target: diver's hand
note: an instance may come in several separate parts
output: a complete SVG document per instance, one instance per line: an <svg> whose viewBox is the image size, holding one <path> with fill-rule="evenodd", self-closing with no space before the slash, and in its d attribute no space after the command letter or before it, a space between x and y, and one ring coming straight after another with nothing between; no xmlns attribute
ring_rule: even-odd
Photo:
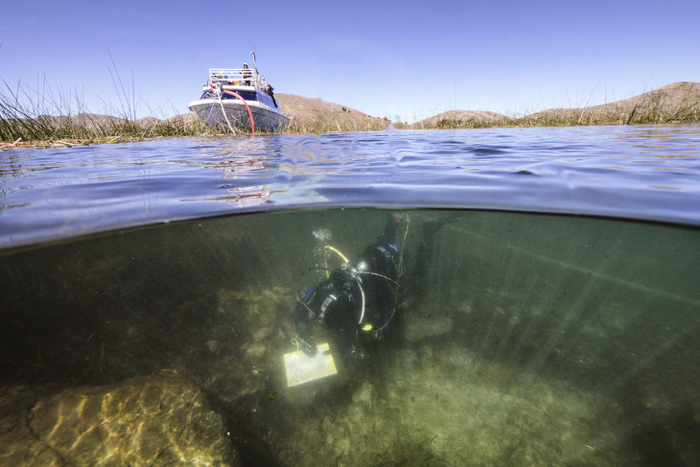
<svg viewBox="0 0 700 467"><path fill-rule="evenodd" d="M312 338L308 337L304 338L299 337L301 350L308 356L312 356L316 354L318 350L316 345Z"/></svg>
<svg viewBox="0 0 700 467"><path fill-rule="evenodd" d="M358 343L351 343L349 354L350 358L361 360L367 359L369 356L362 346Z"/></svg>
<svg viewBox="0 0 700 467"><path fill-rule="evenodd" d="M310 356L314 356L317 352L317 347L315 344L311 344L306 342L304 342L301 347L303 352L307 355Z"/></svg>

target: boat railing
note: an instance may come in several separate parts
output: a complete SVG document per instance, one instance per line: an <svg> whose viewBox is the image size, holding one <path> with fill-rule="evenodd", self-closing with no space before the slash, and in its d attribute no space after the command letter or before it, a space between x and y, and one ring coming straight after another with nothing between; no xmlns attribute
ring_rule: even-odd
<svg viewBox="0 0 700 467"><path fill-rule="evenodd" d="M255 86L261 89L266 90L267 84L256 70L247 68L213 68L209 70L209 77L210 83L215 84L251 86Z"/></svg>

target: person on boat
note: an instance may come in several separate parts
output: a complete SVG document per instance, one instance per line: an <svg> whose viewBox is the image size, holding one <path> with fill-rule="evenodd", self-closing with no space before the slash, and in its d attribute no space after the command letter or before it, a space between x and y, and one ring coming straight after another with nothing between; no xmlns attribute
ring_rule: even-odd
<svg viewBox="0 0 700 467"><path fill-rule="evenodd" d="M279 107L274 96L274 90L273 86L268 83L266 91L268 95L272 98L274 104L277 108Z"/></svg>
<svg viewBox="0 0 700 467"><path fill-rule="evenodd" d="M367 348L373 343L382 339L398 313L399 302L398 267L401 257L401 252L396 239L396 233L402 221L400 213L390 216L384 231L375 243L367 247L358 257L357 262L353 265L346 263L338 269L329 272L328 278L308 290L300 299L294 311L294 317L298 344L305 354L314 355L317 351L316 344L312 336L311 327L315 323L328 330L337 338L337 346L347 356L357 359L368 358Z"/></svg>
<svg viewBox="0 0 700 467"><path fill-rule="evenodd" d="M243 63L242 75L243 79L246 86L251 86L251 81L250 79L252 75L252 73L249 68L247 63Z"/></svg>

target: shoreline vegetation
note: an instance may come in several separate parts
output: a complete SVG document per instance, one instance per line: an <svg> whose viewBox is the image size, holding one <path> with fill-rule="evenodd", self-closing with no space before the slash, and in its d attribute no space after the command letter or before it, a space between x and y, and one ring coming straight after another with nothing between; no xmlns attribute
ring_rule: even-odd
<svg viewBox="0 0 700 467"><path fill-rule="evenodd" d="M483 128L496 127L542 127L643 124L693 123L700 122L700 82L677 82L630 98L600 105L571 108L553 108L518 117L510 117L493 112L473 111L447 111L412 124L409 128L416 129Z"/></svg>
<svg viewBox="0 0 700 467"><path fill-rule="evenodd" d="M26 98L29 94L21 90L14 92L7 86L0 91L0 150L9 150L21 147L68 147L78 145L128 142L163 137L192 136L211 136L220 134L207 127L191 112L164 119L149 117L138 119L129 116L134 113L129 111L120 117L96 114L83 111L75 114L49 102L31 102L24 106L20 105L20 95ZM412 124L394 123L394 129L451 129L507 127L545 127L566 126L686 123L700 122L700 82L678 82L626 99L600 105L575 108L559 108L549 109L522 116L509 116L487 111L455 110L440 113ZM373 117L351 108L321 100L288 94L275 94L283 111L292 117L292 124L282 133L307 134L385 130L390 124L389 119Z"/></svg>

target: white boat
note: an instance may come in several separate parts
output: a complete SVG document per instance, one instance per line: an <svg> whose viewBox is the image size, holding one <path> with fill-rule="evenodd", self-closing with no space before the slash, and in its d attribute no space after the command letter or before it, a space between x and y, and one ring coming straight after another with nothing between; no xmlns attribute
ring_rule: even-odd
<svg viewBox="0 0 700 467"><path fill-rule="evenodd" d="M199 100L194 101L189 104L189 109L209 126L219 131L226 132L253 131L257 130L268 131L276 131L285 129L288 125L290 120L281 110L273 94L273 89L258 72L255 66L251 70L245 63L243 68L213 68L209 70L209 78L207 84L202 88L203 93Z"/></svg>

